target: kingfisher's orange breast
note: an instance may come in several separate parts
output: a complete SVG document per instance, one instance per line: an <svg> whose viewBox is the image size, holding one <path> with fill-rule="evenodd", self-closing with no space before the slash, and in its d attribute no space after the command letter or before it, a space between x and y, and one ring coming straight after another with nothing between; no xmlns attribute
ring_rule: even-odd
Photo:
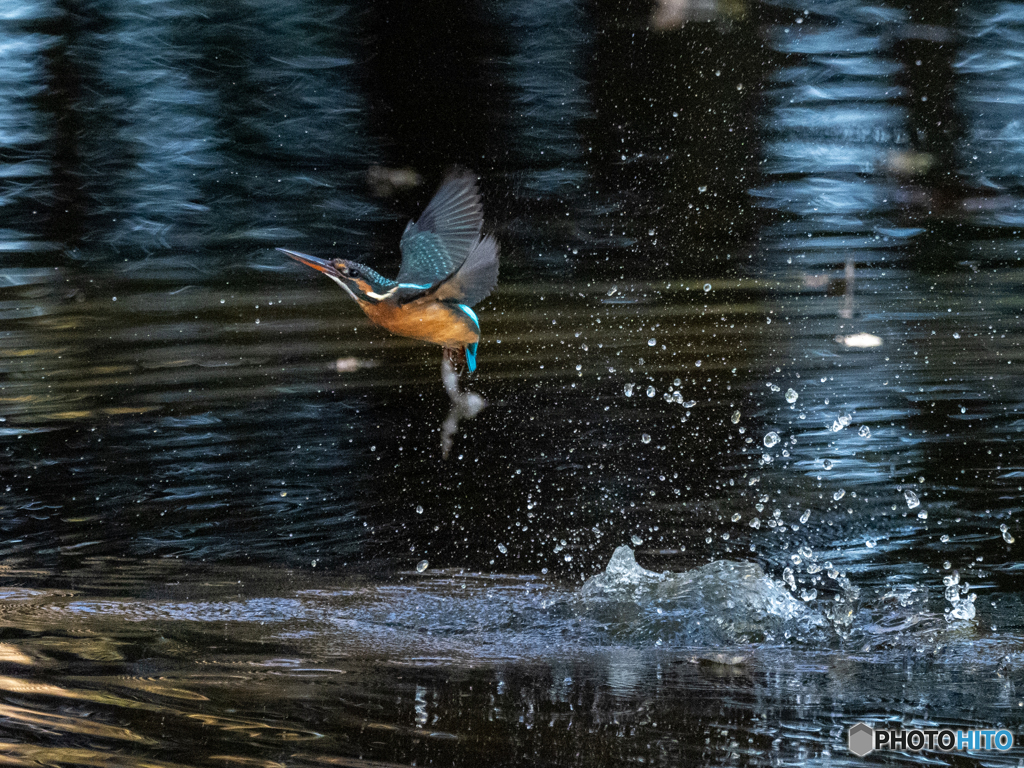
<svg viewBox="0 0 1024 768"><path fill-rule="evenodd" d="M395 306L383 302L375 304L359 302L360 306L371 321L395 334L454 348L460 348L478 342L480 337L473 321L458 308L437 301L413 302L400 306Z"/></svg>

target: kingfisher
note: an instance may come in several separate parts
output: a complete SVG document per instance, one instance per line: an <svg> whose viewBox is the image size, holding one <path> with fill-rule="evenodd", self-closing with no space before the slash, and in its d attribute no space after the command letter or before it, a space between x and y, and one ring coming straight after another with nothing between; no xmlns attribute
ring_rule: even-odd
<svg viewBox="0 0 1024 768"><path fill-rule="evenodd" d="M387 279L363 264L340 258L327 260L283 248L277 249L297 261L328 276L349 294L372 322L396 334L440 345L446 362L454 363L458 354L463 353L469 372L476 370L477 349L481 331L478 317L471 307L488 296L497 284L499 245L491 235L482 235L483 210L475 176L465 171L457 171L447 176L418 220L408 222L400 241L401 263L396 280Z"/></svg>

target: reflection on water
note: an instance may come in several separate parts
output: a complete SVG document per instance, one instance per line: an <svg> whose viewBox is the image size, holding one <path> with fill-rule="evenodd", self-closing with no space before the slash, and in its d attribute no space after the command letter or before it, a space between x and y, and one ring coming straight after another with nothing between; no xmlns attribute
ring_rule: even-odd
<svg viewBox="0 0 1024 768"><path fill-rule="evenodd" d="M1022 615L1018 570L1022 479L1021 60L1021 2L884 7L843 0L806 8L789 3L448 3L442 9L391 3L26 2L0 8L0 489L0 750L9 764L548 765L843 763L845 729L855 722L1018 728ZM481 307L480 369L457 385L488 407L445 433L453 393L438 379L436 350L372 328L354 306L308 282L271 250L283 244L350 257L393 274L401 230L451 164L475 168L505 257L501 286ZM902 760L952 762L947 754L909 753Z"/></svg>
<svg viewBox="0 0 1024 768"><path fill-rule="evenodd" d="M93 560L80 572L90 577L87 591L58 586L64 576L10 571L4 583L27 580L50 584L33 590L6 587L4 620L24 628L0 645L6 758L13 763L98 764L109 749L146 764L193 765L207 756L287 753L289 763L364 765L486 761L501 744L521 760L541 755L554 762L570 747L579 760L599 760L611 748L616 762L721 762L740 750L750 758L769 752L788 760L829 757L842 762L844 730L899 690L902 697L946 713L940 723L952 727L1000 721L1017 703L1009 678L1020 661L1019 636L981 636L969 625L936 624L907 590L896 590L860 613L860 636L875 638L869 650L753 644L710 648L648 641L642 615L627 616L626 605L643 608L647 598L622 594L638 578L635 566L611 565L579 593L545 580L458 572L407 574L391 582L340 581L331 575L249 568L190 567L187 575L170 561L139 563ZM725 607L718 592L732 576L704 569L688 574L645 574L663 594L695 587L690 608L714 620L746 609ZM615 619L591 606L597 592L620 589ZM793 600L781 584L764 584L782 600ZM914 710L914 723L935 723L928 711ZM673 619L663 615L659 631L667 634ZM728 716L708 701L728 702ZM679 614L677 629L693 622ZM707 739L681 738L706 731ZM765 622L753 612L745 620Z"/></svg>

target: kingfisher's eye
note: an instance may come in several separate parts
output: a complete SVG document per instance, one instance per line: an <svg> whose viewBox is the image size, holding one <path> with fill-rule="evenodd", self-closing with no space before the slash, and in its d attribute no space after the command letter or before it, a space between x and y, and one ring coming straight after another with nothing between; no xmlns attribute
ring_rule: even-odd
<svg viewBox="0 0 1024 768"><path fill-rule="evenodd" d="M347 276L354 278L358 278L362 275L359 270L355 268L348 268L346 271Z"/></svg>

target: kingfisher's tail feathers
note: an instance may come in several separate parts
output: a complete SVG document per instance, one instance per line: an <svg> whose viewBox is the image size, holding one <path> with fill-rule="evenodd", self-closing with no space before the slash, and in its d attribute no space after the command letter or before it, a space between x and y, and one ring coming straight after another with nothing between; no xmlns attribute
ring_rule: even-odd
<svg viewBox="0 0 1024 768"><path fill-rule="evenodd" d="M462 265L455 273L438 285L434 292L434 297L443 301L453 301L471 306L481 301L489 295L497 284L499 268L499 245L493 237L489 235L478 240L468 257Z"/></svg>
<svg viewBox="0 0 1024 768"><path fill-rule="evenodd" d="M478 343L469 344L465 349L465 354L468 371L471 373L475 371L476 367L476 362Z"/></svg>
<svg viewBox="0 0 1024 768"><path fill-rule="evenodd" d="M412 284L435 283L451 274L467 259L480 236L483 224L483 211L475 176L467 171L455 171L446 178L418 220L408 224L400 242L402 261L397 282Z"/></svg>

